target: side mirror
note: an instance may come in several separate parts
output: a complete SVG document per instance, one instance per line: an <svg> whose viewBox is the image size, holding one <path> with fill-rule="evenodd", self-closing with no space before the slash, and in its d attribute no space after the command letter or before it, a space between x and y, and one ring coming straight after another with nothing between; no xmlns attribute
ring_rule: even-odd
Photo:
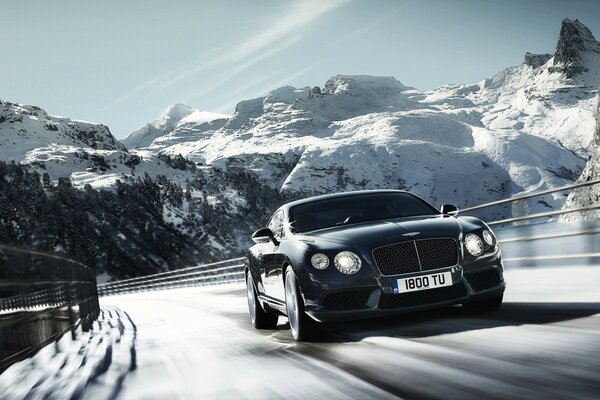
<svg viewBox="0 0 600 400"><path fill-rule="evenodd" d="M272 231L270 228L261 228L253 233L252 238L253 241L258 244L259 243L267 243L271 241L276 245L279 244Z"/></svg>
<svg viewBox="0 0 600 400"><path fill-rule="evenodd" d="M440 208L440 212L445 215L454 216L458 215L459 211L458 207L454 205L450 204L443 204Z"/></svg>

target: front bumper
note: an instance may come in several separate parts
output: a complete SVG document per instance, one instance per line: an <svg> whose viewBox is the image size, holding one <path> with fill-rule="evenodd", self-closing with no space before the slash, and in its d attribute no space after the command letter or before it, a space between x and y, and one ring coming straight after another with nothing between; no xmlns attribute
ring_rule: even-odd
<svg viewBox="0 0 600 400"><path fill-rule="evenodd" d="M375 285L355 285L344 287L337 287L333 290L323 290L316 298L305 298L305 312L314 319L321 322L369 318L432 309L498 297L504 293L505 287L502 264L497 260L498 264L482 265L472 268L465 269L459 266L421 273L407 274L400 276L380 278L379 282ZM400 294L393 294L392 283L394 279L445 271L451 271L453 285L444 287Z"/></svg>

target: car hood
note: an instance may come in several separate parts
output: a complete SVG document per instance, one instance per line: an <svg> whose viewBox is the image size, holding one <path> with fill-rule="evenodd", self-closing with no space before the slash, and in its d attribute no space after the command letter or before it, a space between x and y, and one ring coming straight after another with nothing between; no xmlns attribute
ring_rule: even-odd
<svg viewBox="0 0 600 400"><path fill-rule="evenodd" d="M462 231L462 226L459 220L453 217L438 216L422 217L424 216L375 221L359 223L323 229L303 234L308 240L337 242L349 246L359 245L374 248L386 244L410 240L440 237L451 237L458 240Z"/></svg>

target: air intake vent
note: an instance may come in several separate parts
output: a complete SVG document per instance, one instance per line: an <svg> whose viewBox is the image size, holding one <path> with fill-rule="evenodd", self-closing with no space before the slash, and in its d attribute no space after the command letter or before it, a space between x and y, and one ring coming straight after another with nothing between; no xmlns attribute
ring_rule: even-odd
<svg viewBox="0 0 600 400"><path fill-rule="evenodd" d="M501 283L501 279L499 271L494 268L484 270L472 273L465 274L465 278L466 278L469 284L474 291L480 291L494 287Z"/></svg>

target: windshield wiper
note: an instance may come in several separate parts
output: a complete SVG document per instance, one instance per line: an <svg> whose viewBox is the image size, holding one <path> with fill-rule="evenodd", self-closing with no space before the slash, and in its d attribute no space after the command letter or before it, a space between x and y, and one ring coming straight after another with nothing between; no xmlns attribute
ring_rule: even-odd
<svg viewBox="0 0 600 400"><path fill-rule="evenodd" d="M362 215L352 215L350 216L349 216L344 220L336 223L336 226L348 224L352 223L361 222L361 221L363 217Z"/></svg>

